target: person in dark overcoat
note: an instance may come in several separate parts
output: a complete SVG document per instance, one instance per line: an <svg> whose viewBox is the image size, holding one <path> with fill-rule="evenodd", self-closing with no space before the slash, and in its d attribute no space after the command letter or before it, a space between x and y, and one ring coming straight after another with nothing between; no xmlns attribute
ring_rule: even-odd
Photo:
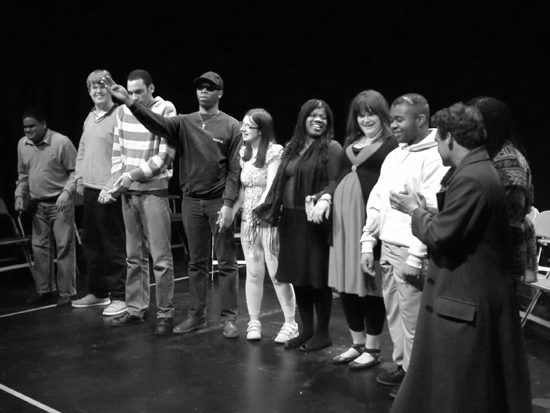
<svg viewBox="0 0 550 413"><path fill-rule="evenodd" d="M429 248L430 262L424 288L416 336L409 369L392 408L391 413L411 412L524 413L532 412L529 371L509 262L509 248L508 219L503 188L483 144L485 131L479 112L474 108L458 103L436 113L431 121L438 126L437 143L444 165L457 167L445 191L437 194L439 213L433 215L426 209L423 196L412 192L392 193L390 197L393 208L412 215L412 232Z"/></svg>

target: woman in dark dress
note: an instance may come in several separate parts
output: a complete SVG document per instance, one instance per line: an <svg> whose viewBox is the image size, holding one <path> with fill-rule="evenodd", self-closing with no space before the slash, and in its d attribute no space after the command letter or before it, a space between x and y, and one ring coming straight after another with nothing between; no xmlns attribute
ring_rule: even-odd
<svg viewBox="0 0 550 413"><path fill-rule="evenodd" d="M329 106L323 100L313 99L308 101L302 106L292 138L286 146L282 157L282 161L265 203L255 209L257 216L267 223L278 227L280 244L278 270L275 278L280 282L293 284L301 320L301 328L300 335L286 342L284 348L291 349L300 348L301 351L316 351L331 345L332 341L329 332L329 325L332 303L332 292L328 285L328 272L330 221L331 196L329 195L336 182L338 170L338 160L342 149L340 144L333 140L333 115ZM313 323L316 314L318 323Z"/></svg>

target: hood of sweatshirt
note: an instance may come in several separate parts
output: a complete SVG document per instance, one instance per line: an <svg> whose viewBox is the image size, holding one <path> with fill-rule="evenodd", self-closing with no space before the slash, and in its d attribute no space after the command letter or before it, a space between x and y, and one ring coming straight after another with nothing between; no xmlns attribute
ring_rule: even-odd
<svg viewBox="0 0 550 413"><path fill-rule="evenodd" d="M404 150L411 152L420 152L426 150L435 146L437 146L437 142L435 140L437 129L430 129L430 132L423 140L416 144L411 145L405 144L400 144L399 147Z"/></svg>
<svg viewBox="0 0 550 413"><path fill-rule="evenodd" d="M150 104L146 107L150 109L157 106L161 105L164 101L163 97L157 96L155 97L154 97Z"/></svg>

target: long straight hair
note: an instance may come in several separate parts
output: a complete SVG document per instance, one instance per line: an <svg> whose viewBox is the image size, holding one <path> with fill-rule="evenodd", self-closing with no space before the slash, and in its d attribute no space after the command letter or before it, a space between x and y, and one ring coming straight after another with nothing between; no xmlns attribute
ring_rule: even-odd
<svg viewBox="0 0 550 413"><path fill-rule="evenodd" d="M244 117L248 116L257 127L260 135L259 138L259 144L255 162L252 164L256 167L260 169L264 167L266 161L267 151L270 143L275 143L275 136L272 116L265 110L261 108L248 110ZM242 159L246 162L252 158L253 151L250 143L245 142L245 152Z"/></svg>
<svg viewBox="0 0 550 413"><path fill-rule="evenodd" d="M301 108L293 134L291 139L286 146L283 155L283 159L287 158L291 159L301 151L305 146L307 134L306 125L306 121L309 116L315 109L320 108L324 110L327 117L327 127L324 133L316 139L324 154L328 151L328 143L334 139L333 125L334 125L333 113L329 106L325 101L317 99L310 99Z"/></svg>

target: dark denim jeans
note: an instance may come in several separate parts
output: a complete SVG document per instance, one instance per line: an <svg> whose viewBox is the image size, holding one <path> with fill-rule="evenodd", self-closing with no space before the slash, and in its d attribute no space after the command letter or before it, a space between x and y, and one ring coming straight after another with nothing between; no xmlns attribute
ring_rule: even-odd
<svg viewBox="0 0 550 413"><path fill-rule="evenodd" d="M125 287L127 270L126 255L126 241L124 224L120 197L115 203L101 204L98 200L100 189L84 188L84 208L82 242L83 255L86 265L89 292L100 299L110 297L115 300L125 301Z"/></svg>
<svg viewBox="0 0 550 413"><path fill-rule="evenodd" d="M210 259L210 247L213 234L215 251L218 262L219 285L220 291L220 309L222 321L235 321L238 311L237 301L238 281L238 271L234 225L219 234L217 225L218 213L223 205L223 199L198 199L183 195L182 201L182 213L184 229L188 240L190 257L188 273L189 277L190 303L189 316L204 320L206 316L206 297L208 278L208 263Z"/></svg>

